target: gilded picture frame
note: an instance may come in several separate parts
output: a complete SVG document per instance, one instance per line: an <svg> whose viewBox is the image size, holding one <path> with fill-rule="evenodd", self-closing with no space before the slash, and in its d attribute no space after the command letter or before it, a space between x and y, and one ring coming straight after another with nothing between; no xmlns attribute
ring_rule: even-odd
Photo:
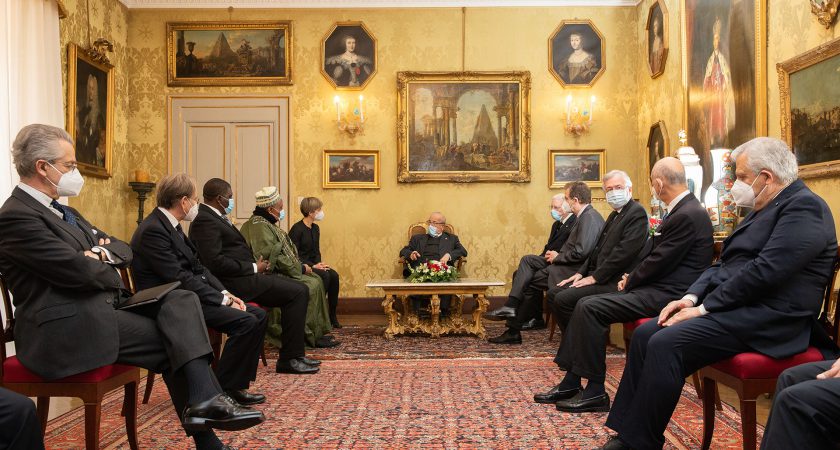
<svg viewBox="0 0 840 450"><path fill-rule="evenodd" d="M548 39L548 69L554 77L564 88L585 88L593 86L606 70L606 39L590 19L584 20L564 20L557 26ZM577 35L577 40L573 39L573 35Z"/></svg>
<svg viewBox="0 0 840 450"><path fill-rule="evenodd" d="M333 188L356 189L380 189L380 152L376 150L336 150L324 149L323 154L323 180L322 187L326 189Z"/></svg>
<svg viewBox="0 0 840 450"><path fill-rule="evenodd" d="M247 21L243 22L167 22L167 86L243 86L292 85L292 21Z"/></svg>
<svg viewBox="0 0 840 450"><path fill-rule="evenodd" d="M796 155L800 166L799 175L803 178L813 178L830 176L840 174L840 92L840 85L825 82L837 78L840 71L840 37L783 62L777 64L781 109L780 119L782 137ZM814 90L817 83L825 88Z"/></svg>
<svg viewBox="0 0 840 450"><path fill-rule="evenodd" d="M583 181L591 188L597 188L602 187L603 178L606 172L605 167L605 149L575 149L571 150L557 149L550 149L548 153L548 184L550 189L562 189L568 182L577 181Z"/></svg>
<svg viewBox="0 0 840 450"><path fill-rule="evenodd" d="M649 7L648 16L645 29L647 37L647 56L648 66L651 78L655 79L664 73L669 50L668 44L669 32L669 23L668 10L664 0L657 0Z"/></svg>
<svg viewBox="0 0 840 450"><path fill-rule="evenodd" d="M113 65L96 61L82 48L70 42L68 50L67 117L67 130L75 142L77 163L81 174L109 179L112 175L113 151L115 79Z"/></svg>
<svg viewBox="0 0 840 450"><path fill-rule="evenodd" d="M376 75L378 66L377 41L372 32L360 21L336 22L325 35L321 42L321 57L320 72L328 82L337 90L363 90Z"/></svg>
<svg viewBox="0 0 840 450"><path fill-rule="evenodd" d="M687 134L687 144L696 150L704 171L703 192L711 185L713 170L711 150L718 148L732 149L754 137L767 135L767 72L766 68L767 30L767 0L681 0L682 73L684 90L683 128Z"/></svg>
<svg viewBox="0 0 840 450"><path fill-rule="evenodd" d="M668 156L672 156L670 150L670 145L667 130L664 121L660 120L653 124L650 128L646 146L648 158L648 167L647 173L650 173L656 161Z"/></svg>
<svg viewBox="0 0 840 450"><path fill-rule="evenodd" d="M462 183L477 182L529 182L531 177L530 164L530 97L531 75L526 71L507 72L397 72L398 107L398 182L450 181Z"/></svg>

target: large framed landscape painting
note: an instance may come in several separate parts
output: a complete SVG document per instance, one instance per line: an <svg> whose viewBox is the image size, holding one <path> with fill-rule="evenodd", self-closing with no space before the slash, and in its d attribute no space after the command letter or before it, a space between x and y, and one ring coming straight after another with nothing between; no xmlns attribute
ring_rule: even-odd
<svg viewBox="0 0 840 450"><path fill-rule="evenodd" d="M107 178L111 176L113 156L112 152L114 127L114 68L109 64L96 61L82 49L71 42L68 47L67 120L67 129L75 143L77 161L80 172L86 175Z"/></svg>
<svg viewBox="0 0 840 450"><path fill-rule="evenodd" d="M529 108L530 72L398 72L398 182L440 181L465 182L489 181L510 182L530 182L530 119Z"/></svg>
<svg viewBox="0 0 840 450"><path fill-rule="evenodd" d="M549 150L549 188L563 188L566 183L574 181L583 181L591 188L601 186L605 172L605 152L602 148L593 150Z"/></svg>
<svg viewBox="0 0 840 450"><path fill-rule="evenodd" d="M292 84L291 72L292 46L291 23L287 21L267 22L201 22L167 23L167 68L169 86L230 86L285 85Z"/></svg>
<svg viewBox="0 0 840 450"><path fill-rule="evenodd" d="M379 150L324 150L323 157L323 188L348 188L375 189L380 187L379 176L380 171Z"/></svg>
<svg viewBox="0 0 840 450"><path fill-rule="evenodd" d="M688 145L695 148L704 171L703 190L709 187L712 181L713 167L710 150L720 148L732 149L754 137L767 135L766 80L766 0L683 0L683 72L684 84L687 88L683 122L687 133Z"/></svg>
<svg viewBox="0 0 840 450"><path fill-rule="evenodd" d="M800 176L805 178L833 175L840 173L840 37L796 57L778 64L781 106L781 121L782 135L796 155L800 168ZM833 83L826 80L836 80ZM813 87L820 86L819 90Z"/></svg>

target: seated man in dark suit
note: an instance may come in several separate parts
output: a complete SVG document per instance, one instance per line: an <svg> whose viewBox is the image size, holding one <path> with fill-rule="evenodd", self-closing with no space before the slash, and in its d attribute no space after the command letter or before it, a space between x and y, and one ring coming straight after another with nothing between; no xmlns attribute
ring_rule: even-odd
<svg viewBox="0 0 840 450"><path fill-rule="evenodd" d="M41 429L41 425L37 415L35 404L31 399L15 392L0 388L0 448L14 450L40 450L44 449L43 435Z"/></svg>
<svg viewBox="0 0 840 450"><path fill-rule="evenodd" d="M526 286L530 284L536 272L549 267L550 263L559 253L569 236L572 228L576 221L576 217L572 212L571 208L565 198L565 193L555 194L551 201L550 212L553 221L548 240L540 255L526 255L521 258L518 267L513 274L512 285L507 302L501 307L487 313L485 317L490 320L501 320L515 317L516 309L521 302ZM535 329L544 328L545 324L541 317L542 311L536 311L536 317L527 320L523 329ZM566 189L572 184L568 182Z"/></svg>
<svg viewBox="0 0 840 450"><path fill-rule="evenodd" d="M804 364L785 370L778 379L776 392L761 444L761 450L814 449L836 449L840 443L840 423L837 419L840 415L840 360L828 360Z"/></svg>
<svg viewBox="0 0 840 450"><path fill-rule="evenodd" d="M834 220L827 204L797 179L798 169L796 158L785 143L777 139L764 137L751 140L735 149L731 155L736 164L736 181L732 188L733 198L739 207L753 209L725 242L720 260L706 270L681 299L670 302L655 321L649 321L634 331L624 372L606 425L619 433L602 447L607 449L660 448L664 445L664 431L679 400L686 376L703 367L743 352L758 352L773 358L786 358L806 350L812 338L812 330L818 329L816 321L837 250Z"/></svg>
<svg viewBox="0 0 840 450"><path fill-rule="evenodd" d="M713 255L713 229L707 212L687 188L684 166L677 158L665 157L655 164L650 176L651 192L667 206L664 219L648 239L640 255L641 261L630 274L625 273L618 283L618 292L585 297L578 302L565 329L555 360L560 369L567 372L562 382L544 394L538 394L533 397L539 403L556 403L557 409L566 412L609 411L609 398L604 389L606 373L606 348L611 324L631 321L657 315L670 300L682 294L711 263ZM581 378L586 378L588 382L585 390L581 391Z"/></svg>
<svg viewBox="0 0 840 450"><path fill-rule="evenodd" d="M515 317L507 321L508 329L500 335L487 340L492 343L507 344L520 344L522 340L520 331L524 329L527 322L538 315L542 305L543 292L563 279L573 274L594 249L604 224L604 219L591 205L591 190L585 182L577 181L567 184L564 197L577 218L568 238L558 253L548 260L549 266L535 273L531 281L524 290L523 300L517 309Z"/></svg>
<svg viewBox="0 0 840 450"><path fill-rule="evenodd" d="M72 139L66 131L52 126L35 124L24 127L15 139L12 154L21 181L0 209L0 271L8 283L16 309L15 344L18 358L27 369L49 380L71 376L115 363L138 366L162 374L184 428L192 433L197 449L219 449L223 445L209 427L231 430L244 429L264 421L263 413L229 403L209 367L212 352L196 295L178 288L153 304L122 310L114 308L126 298L119 273L114 268L128 266L132 257L131 248L90 224L74 209L56 202L59 196L77 196L85 183L78 171Z"/></svg>
<svg viewBox="0 0 840 450"><path fill-rule="evenodd" d="M208 327L227 334L228 338L216 368L216 373L222 388L237 402L245 406L265 402L265 395L249 393L247 389L256 376L258 361L267 323L266 313L260 308L247 305L237 297L227 291L220 281L200 263L193 244L183 232L179 220L190 222L196 217L199 205L194 182L184 172L165 176L158 184L157 199L158 206L141 223L132 237L131 246L135 256L132 266L136 286L140 289L175 281L181 281L181 287L198 295L205 322Z"/></svg>
<svg viewBox="0 0 840 450"><path fill-rule="evenodd" d="M255 261L251 250L243 236L226 216L233 210L233 193L229 183L219 178L211 178L203 187L204 204L199 205L199 212L190 227L189 236L196 248L201 262L215 276L236 296L247 298L263 306L281 308L281 346L276 368L278 373L317 373L320 361L305 357L304 332L308 300L308 289L303 283L270 274L268 261L262 259Z"/></svg>
<svg viewBox="0 0 840 450"><path fill-rule="evenodd" d="M437 261L454 266L459 259L467 256L467 251L461 244L458 237L445 231L446 219L440 212L433 212L427 221L428 229L427 234L419 234L412 236L408 244L400 252L400 256L412 267L431 261ZM451 296L440 296L441 315L446 315L450 305ZM415 311L419 310L422 299L417 296L412 298ZM408 277L409 271L407 267L402 274Z"/></svg>

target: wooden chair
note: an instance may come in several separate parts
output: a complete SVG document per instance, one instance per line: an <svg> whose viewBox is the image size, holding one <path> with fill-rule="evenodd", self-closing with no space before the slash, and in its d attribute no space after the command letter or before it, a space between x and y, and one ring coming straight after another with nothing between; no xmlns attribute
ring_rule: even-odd
<svg viewBox="0 0 840 450"><path fill-rule="evenodd" d="M738 395L742 423L743 449L756 449L756 400L759 395L775 392L778 377L785 369L799 365L824 359L820 351L814 347L810 347L803 352L786 359L779 360L754 352L742 353L701 369L700 374L703 380L703 399L704 421L702 446L704 450L709 448L714 430L715 412L713 406L714 394L717 390L717 382L734 389ZM836 342L838 337L838 302L833 293L840 264L840 250L839 248L831 276L825 288L823 310L818 320L831 338Z"/></svg>
<svg viewBox="0 0 840 450"><path fill-rule="evenodd" d="M407 234L409 240L414 236L420 234L426 234L428 230L428 224L425 222L419 222L409 226ZM461 272L464 264L465 264L468 258L464 257L456 261L456 269ZM455 235L455 227L447 222L444 227L444 232ZM396 261L400 268L406 267L408 265L408 261L401 257Z"/></svg>
<svg viewBox="0 0 840 450"><path fill-rule="evenodd" d="M137 397L141 371L138 367L116 364L108 365L86 372L55 380L47 380L24 367L16 356L8 356L5 349L5 343L14 341L13 337L15 320L13 316L11 297L4 277L0 273L0 287L6 320L2 335L3 339L0 348L0 386L26 396L37 398L37 410L43 433L46 428L51 397L78 397L84 402L85 416L85 448L90 450L99 448L99 433L103 396L123 386L125 394L122 413L125 418L127 436L130 448L134 450L138 449L137 438Z"/></svg>

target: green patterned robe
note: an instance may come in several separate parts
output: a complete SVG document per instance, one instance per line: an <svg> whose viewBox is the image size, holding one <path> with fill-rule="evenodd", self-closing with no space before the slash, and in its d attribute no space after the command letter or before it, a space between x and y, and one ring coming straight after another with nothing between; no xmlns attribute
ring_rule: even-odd
<svg viewBox="0 0 840 450"><path fill-rule="evenodd" d="M304 283L309 288L309 300L307 310L305 328L305 341L308 346L314 347L316 339L330 332L332 328L329 319L328 306L322 280L315 274L304 274L297 250L285 231L274 225L262 217L254 215L246 222L242 226L240 231L250 246L256 259L263 258L269 261L272 272ZM281 329L279 308L271 308L266 338L275 346L280 347L280 339Z"/></svg>

